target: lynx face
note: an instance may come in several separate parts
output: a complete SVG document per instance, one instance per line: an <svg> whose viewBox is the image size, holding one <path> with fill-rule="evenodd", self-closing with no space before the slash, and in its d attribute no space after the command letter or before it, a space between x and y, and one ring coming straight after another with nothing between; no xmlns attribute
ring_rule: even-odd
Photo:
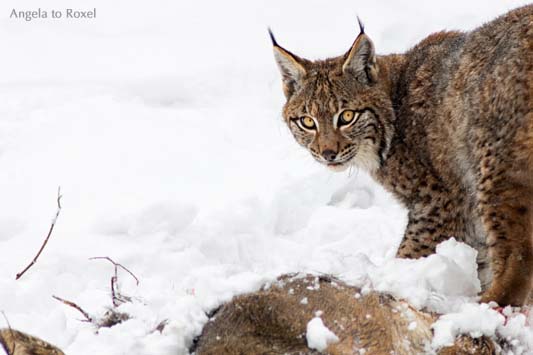
<svg viewBox="0 0 533 355"><path fill-rule="evenodd" d="M279 46L272 35L275 57L282 75L284 91L287 101L283 110L284 119L297 142L308 150L315 160L335 171L341 171L352 165L360 166L370 171L376 170L386 158L392 135L393 112L391 103L383 84L379 82L378 68L372 43L363 31L357 38L349 52L340 57L313 62L300 58Z"/></svg>

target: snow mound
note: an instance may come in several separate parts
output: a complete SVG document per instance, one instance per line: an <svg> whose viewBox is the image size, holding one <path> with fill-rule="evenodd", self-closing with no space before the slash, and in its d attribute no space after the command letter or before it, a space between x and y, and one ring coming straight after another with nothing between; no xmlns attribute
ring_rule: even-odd
<svg viewBox="0 0 533 355"><path fill-rule="evenodd" d="M434 335L432 342L432 347L436 350L442 347L452 345L456 337L463 334L476 338L483 336L490 337L504 343L503 353L511 355L531 354L533 347L533 333L530 326L531 319L527 319L529 311L518 308L514 309L509 306L502 310L493 308L493 304L481 304L469 303L463 304L457 312L453 312L442 315L433 325Z"/></svg>
<svg viewBox="0 0 533 355"><path fill-rule="evenodd" d="M308 347L320 351L324 351L329 344L338 342L339 338L330 330L326 327L320 317L316 317L307 323L307 327L306 336Z"/></svg>
<svg viewBox="0 0 533 355"><path fill-rule="evenodd" d="M433 324L434 336L432 343L432 347L436 349L445 346L453 345L455 338L461 334L467 334L475 338L483 336L495 336L496 330L504 325L505 321L505 317L498 312L490 308L488 304L465 304L460 308L459 312L446 314L442 316Z"/></svg>
<svg viewBox="0 0 533 355"><path fill-rule="evenodd" d="M436 247L436 254L415 260L407 259L392 259L379 266L369 270L370 287L375 290L390 293L400 298L406 299L414 306L418 308L424 307L436 311L449 311L449 301L473 298L481 291L480 282L477 276L477 266L476 261L477 251L465 244L457 242L453 237L452 239L443 242Z"/></svg>

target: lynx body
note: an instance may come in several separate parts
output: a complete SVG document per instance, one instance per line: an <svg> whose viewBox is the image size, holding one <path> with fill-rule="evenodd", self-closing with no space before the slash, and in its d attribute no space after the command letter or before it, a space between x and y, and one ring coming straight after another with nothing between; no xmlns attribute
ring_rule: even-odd
<svg viewBox="0 0 533 355"><path fill-rule="evenodd" d="M431 35L404 54L380 56L375 54L374 45L363 29L348 52L339 57L316 61L301 58L278 45L273 36L274 54L282 74L284 91L287 101L283 109L284 119L298 143L307 149L317 161L334 170L342 170L353 165L364 168L407 207L409 222L398 252L398 257L415 258L433 253L437 244L453 236L478 249L479 274L484 290L481 300L518 305L524 304L532 287L533 251L533 4L512 11L470 32L442 32Z"/></svg>

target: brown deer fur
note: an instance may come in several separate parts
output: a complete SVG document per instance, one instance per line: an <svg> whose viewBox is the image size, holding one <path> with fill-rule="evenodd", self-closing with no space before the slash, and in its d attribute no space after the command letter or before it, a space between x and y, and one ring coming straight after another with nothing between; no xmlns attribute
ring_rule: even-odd
<svg viewBox="0 0 533 355"><path fill-rule="evenodd" d="M431 325L436 319L435 315L416 310L407 303L387 295L374 292L363 295L360 290L328 276L298 275L282 275L277 281L257 292L238 296L215 311L191 351L196 355L358 355L363 353L367 355L411 355L431 353L430 344L432 338ZM0 329L0 347L8 355L65 355L60 349L38 338L10 328ZM464 355L468 354L487 355L496 354L497 345L487 337L476 338L461 335L453 345L439 350L438 355ZM330 344L325 351L319 352L307 347L306 334L307 323L316 316L318 310L321 318L326 326L338 336L339 342ZM417 327L412 327L414 321Z"/></svg>
<svg viewBox="0 0 533 355"><path fill-rule="evenodd" d="M8 328L0 329L0 344L7 355L65 355L62 351L54 346L36 337Z"/></svg>
<svg viewBox="0 0 533 355"><path fill-rule="evenodd" d="M331 277L306 275L283 275L274 284L257 292L236 297L216 311L204 329L193 350L195 355L317 355L323 354L334 355L384 355L389 354L404 355L431 354L430 345L432 337L431 326L436 316L413 309L408 303L387 295L374 292L363 295L359 290ZM322 352L308 348L306 338L307 323L316 316L316 311L321 311L321 318L325 325L338 336L340 342L331 344ZM492 340L485 338L474 339L466 336L458 338L454 345L440 350L441 355L453 355L470 354L487 355L496 353L496 347ZM416 322L416 328L409 327L412 322Z"/></svg>

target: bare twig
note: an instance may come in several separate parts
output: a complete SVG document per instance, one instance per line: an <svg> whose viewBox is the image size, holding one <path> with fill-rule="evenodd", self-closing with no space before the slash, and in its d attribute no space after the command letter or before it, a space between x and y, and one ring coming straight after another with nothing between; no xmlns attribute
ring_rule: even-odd
<svg viewBox="0 0 533 355"><path fill-rule="evenodd" d="M139 281L138 279L132 272L122 265L118 263L117 263L110 258L108 257L93 257L89 258L89 260L104 259L110 261L115 267L115 274L116 276L117 268L118 266L127 272L136 280L136 284L139 285Z"/></svg>
<svg viewBox="0 0 533 355"><path fill-rule="evenodd" d="M154 330L154 332L157 331L159 331L161 334L165 328L168 324L169 323L168 319L164 319L158 324Z"/></svg>
<svg viewBox="0 0 533 355"><path fill-rule="evenodd" d="M13 343L12 349L6 349L6 350L8 353L8 355L13 355L15 354L16 346L15 336L14 335L13 330L9 321L4 311L1 311L2 314L8 326L9 330ZM8 347L7 341L6 343L6 347Z"/></svg>
<svg viewBox="0 0 533 355"><path fill-rule="evenodd" d="M16 280L17 280L24 275L24 273L34 265L42 252L44 249L52 233L60 213L62 207L61 206L61 200L62 196L60 192L60 187L58 187L57 201L57 205L58 207L55 215L53 219L47 236L44 242L39 250L37 254L29 265L22 271L16 275Z"/></svg>
<svg viewBox="0 0 533 355"><path fill-rule="evenodd" d="M93 321L92 317L90 317L88 313L75 303L61 298L57 296L53 295L52 297L57 300L73 308L74 308L84 315L85 319L85 321L92 323L93 323Z"/></svg>
<svg viewBox="0 0 533 355"><path fill-rule="evenodd" d="M139 285L139 281L137 277L129 270L121 264L117 263L109 257L93 257L88 260L95 260L100 259L107 260L114 265L114 274L111 278L111 287L112 301L114 306L117 307L122 303L129 301L128 299L124 300L125 296L121 295L119 291L117 286L118 278L118 266L127 272L136 280L136 284Z"/></svg>

